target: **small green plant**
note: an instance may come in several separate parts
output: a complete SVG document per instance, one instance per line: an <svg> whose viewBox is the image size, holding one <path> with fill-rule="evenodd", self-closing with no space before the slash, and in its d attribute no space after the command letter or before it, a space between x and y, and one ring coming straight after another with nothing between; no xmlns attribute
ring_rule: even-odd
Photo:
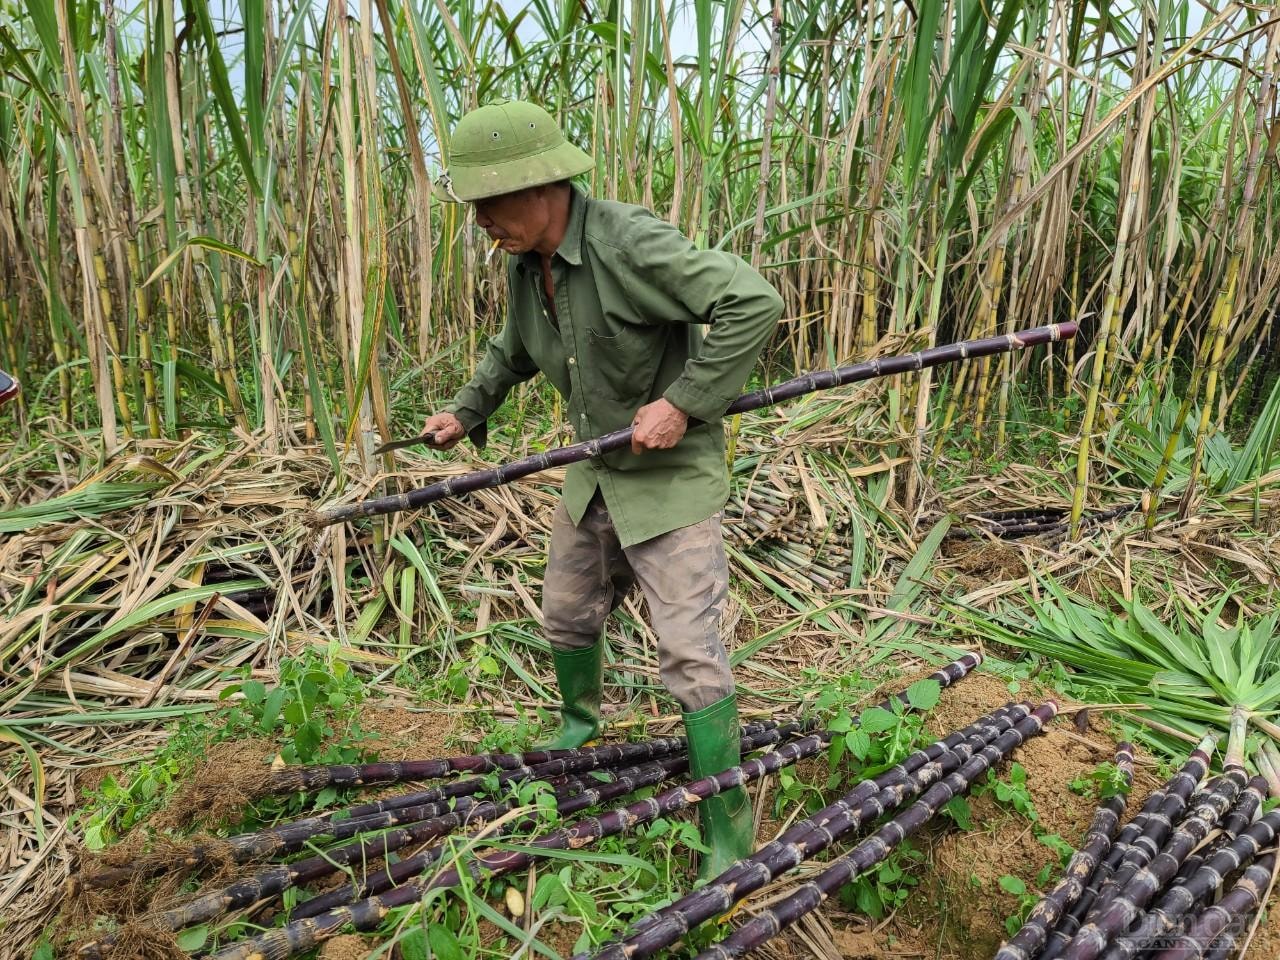
<svg viewBox="0 0 1280 960"><path fill-rule="evenodd" d="M925 860L925 853L909 842L904 842L891 856L867 873L859 877L840 891L840 898L847 907L858 910L876 919L881 919L904 904L919 882L910 870Z"/></svg>
<svg viewBox="0 0 1280 960"><path fill-rule="evenodd" d="M1017 898L1017 907L1014 913L1008 916L1005 921L1006 930L1010 936L1016 933L1021 927L1030 911L1038 901L1038 896L1030 892L1025 882L1018 877L1006 874L999 878L998 885L1005 892Z"/></svg>
<svg viewBox="0 0 1280 960"><path fill-rule="evenodd" d="M1064 867L1076 850L1072 845L1057 834L1041 833L1037 831L1037 840L1056 854L1061 865ZM1051 865L1046 865L1045 872L1051 871ZM1046 881L1040 880L1041 885Z"/></svg>
<svg viewBox="0 0 1280 960"><path fill-rule="evenodd" d="M988 770L986 782L974 788L974 793L979 795L990 794L999 804L1010 807L1032 822L1038 821L1038 815L1035 810L1027 783L1027 772L1021 764L1015 762L1011 764L1007 781L1000 779L993 770Z"/></svg>
<svg viewBox="0 0 1280 960"><path fill-rule="evenodd" d="M153 815L168 799L214 743L262 736L276 741L281 758L289 763L349 763L368 758L370 747L356 720L356 708L364 696L363 685L344 660L309 652L301 657L281 661L279 683L270 687L260 681L248 678L223 690L224 701L239 691L244 697L217 714L204 714L179 720L166 743L154 757L124 771L109 774L92 793L82 813L86 848L99 851ZM300 801L295 798L267 798L258 802L263 814L295 809ZM327 788L310 801L320 807L332 803L339 793Z"/></svg>
<svg viewBox="0 0 1280 960"><path fill-rule="evenodd" d="M1092 771L1074 778L1069 785L1070 789L1077 794L1102 800L1117 796L1127 796L1131 789L1131 784L1122 771L1113 762L1102 762Z"/></svg>
<svg viewBox="0 0 1280 960"><path fill-rule="evenodd" d="M942 813L952 819L961 830L967 832L973 830L972 817L972 809L966 797L962 795L956 795L942 807Z"/></svg>
<svg viewBox="0 0 1280 960"><path fill-rule="evenodd" d="M907 690L908 703L915 710L910 710L898 699L891 700L889 709L877 706L862 711L860 723L856 726L848 707L841 706L828 726L832 731L843 735L832 739L827 755L831 773L827 789L833 788L847 776L837 768L847 753L859 763L858 777L862 778L875 776L901 761L917 745L923 721L921 712L931 709L938 701L941 689L937 681L926 679L912 684Z"/></svg>

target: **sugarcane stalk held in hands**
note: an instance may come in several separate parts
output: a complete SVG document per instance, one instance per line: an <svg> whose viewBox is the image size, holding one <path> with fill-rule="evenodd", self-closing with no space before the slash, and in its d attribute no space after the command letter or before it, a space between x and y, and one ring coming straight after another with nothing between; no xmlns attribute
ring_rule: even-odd
<svg viewBox="0 0 1280 960"><path fill-rule="evenodd" d="M1073 337L1078 330L1075 322L1064 322L997 336L947 344L908 354L879 358L832 370L815 372L741 396L729 406L724 416L747 412L823 390L880 377L902 374L948 363L1029 348ZM314 513L308 521L313 527L321 527L362 517L416 509L444 499L499 486L540 471L591 459L631 446L633 427L627 427L581 443L564 446L489 470L478 471L441 481L420 489L356 503L326 507Z"/></svg>

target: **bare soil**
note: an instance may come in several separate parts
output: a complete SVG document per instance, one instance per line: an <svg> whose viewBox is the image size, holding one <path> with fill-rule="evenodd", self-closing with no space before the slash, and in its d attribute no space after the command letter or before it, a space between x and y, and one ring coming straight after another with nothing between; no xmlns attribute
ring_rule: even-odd
<svg viewBox="0 0 1280 960"><path fill-rule="evenodd" d="M365 960L376 947L376 942L357 935L340 935L323 944L318 954L318 960Z"/></svg>

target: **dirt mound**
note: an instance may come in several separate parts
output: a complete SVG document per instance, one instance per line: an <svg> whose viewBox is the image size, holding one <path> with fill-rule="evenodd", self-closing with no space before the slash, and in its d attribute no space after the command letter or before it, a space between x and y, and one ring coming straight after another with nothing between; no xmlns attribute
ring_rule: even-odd
<svg viewBox="0 0 1280 960"><path fill-rule="evenodd" d="M409 710L403 703L385 700L368 702L362 706L358 719L360 728L377 739L366 744L376 751L380 760L389 761L436 759L471 752L469 748L451 746L458 733L459 710L447 711L432 704L422 704L431 710Z"/></svg>

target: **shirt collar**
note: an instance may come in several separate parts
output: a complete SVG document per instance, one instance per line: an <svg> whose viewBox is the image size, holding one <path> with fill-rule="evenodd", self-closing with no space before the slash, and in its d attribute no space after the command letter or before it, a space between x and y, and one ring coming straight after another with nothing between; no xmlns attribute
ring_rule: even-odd
<svg viewBox="0 0 1280 960"><path fill-rule="evenodd" d="M564 236L555 253L566 262L577 267L582 263L582 243L588 198L579 188L570 184L570 204L569 219ZM522 271L535 271L538 267L539 257L535 250L520 255L516 267Z"/></svg>

